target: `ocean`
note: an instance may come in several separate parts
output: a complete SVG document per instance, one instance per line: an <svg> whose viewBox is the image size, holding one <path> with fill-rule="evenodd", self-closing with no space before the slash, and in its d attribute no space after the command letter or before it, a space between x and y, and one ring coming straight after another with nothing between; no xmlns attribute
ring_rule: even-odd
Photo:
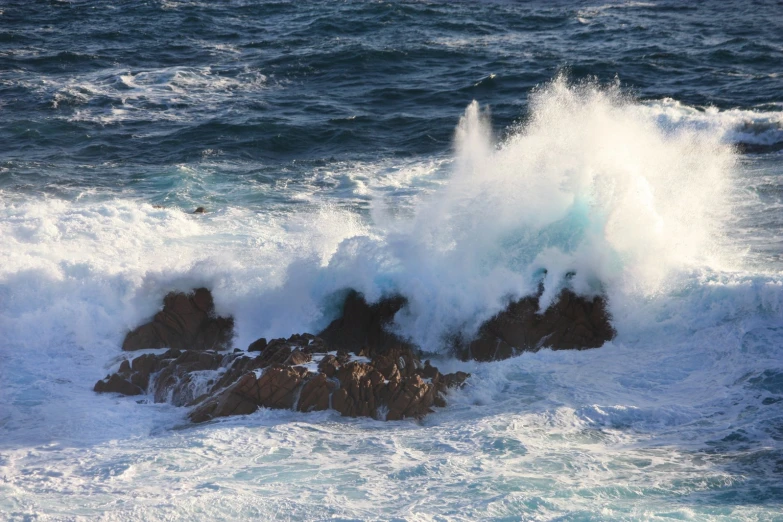
<svg viewBox="0 0 783 522"><path fill-rule="evenodd" d="M561 520L783 520L783 1L379 1L3 0L0 4L0 520ZM235 317L235 347L243 349L256 339L319 331L340 313L339 296L352 287L371 301L402 293L409 303L395 318L393 331L419 346L442 370L471 372L465 388L449 391L447 405L421 420L384 421L269 409L199 425L188 423L186 409L144 398L93 393L92 386L128 356L120 348L124 335L159 311L164 294L203 286L212 289L218 314ZM501 362L460 361L448 350L450 335L470 335L509 301L536 292L542 281L542 311L565 286L585 296L605 294L617 336L599 349L529 352Z"/></svg>

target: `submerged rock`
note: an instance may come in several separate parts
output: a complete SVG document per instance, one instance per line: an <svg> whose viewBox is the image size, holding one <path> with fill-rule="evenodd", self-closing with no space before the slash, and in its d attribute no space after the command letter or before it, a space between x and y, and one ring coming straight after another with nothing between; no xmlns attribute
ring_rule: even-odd
<svg viewBox="0 0 783 522"><path fill-rule="evenodd" d="M165 297L163 309L155 315L151 322L142 325L127 334L123 342L122 349L128 351L157 348L170 348L182 350L222 350L228 348L233 337L233 318L216 317L214 309L214 303L210 291L205 288L200 288L189 294L172 292Z"/></svg>
<svg viewBox="0 0 783 522"><path fill-rule="evenodd" d="M475 339L466 343L457 343L457 353L461 358L482 361L504 359L524 351L535 351L543 347L548 347L554 350L596 348L615 337L615 331L610 322L605 299L601 296L590 298L579 296L570 290L564 289L555 301L544 313L539 313L539 296L529 296L511 303L506 309L487 321L481 326Z"/></svg>

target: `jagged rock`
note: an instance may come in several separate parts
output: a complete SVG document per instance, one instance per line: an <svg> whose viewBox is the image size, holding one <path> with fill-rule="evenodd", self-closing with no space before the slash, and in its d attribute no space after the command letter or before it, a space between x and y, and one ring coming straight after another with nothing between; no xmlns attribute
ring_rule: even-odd
<svg viewBox="0 0 783 522"><path fill-rule="evenodd" d="M421 363L409 346L401 345L397 345L389 348L385 353L379 354L374 357L372 363L388 380L395 370L403 377L413 376L420 367L421 369Z"/></svg>
<svg viewBox="0 0 783 522"><path fill-rule="evenodd" d="M317 353L318 373L312 373L301 365L312 361L315 354L302 351L313 345L322 346L318 339L307 334L286 339L273 340L255 358L236 352L225 354L220 352L170 349L160 355L146 354L120 364L118 372L97 383L95 391L111 391L132 395L151 393L156 402L166 401L179 406L185 405L194 407L189 416L193 422L201 422L223 416L252 413L260 407L293 409L304 412L325 410L331 407L345 416L362 416L391 420L422 417L431 411L432 406L445 406L444 394L448 386L460 385L469 375L462 373L443 376L429 361L423 366L410 347L395 346L375 356L370 363L353 361L345 351L338 355Z"/></svg>
<svg viewBox="0 0 783 522"><path fill-rule="evenodd" d="M198 374L194 372L214 371L220 368L225 356L219 352L183 351L179 357L170 361L167 365L160 369L154 383L154 399L155 403L169 402L177 406L184 406L196 399L199 391L205 392L210 389L203 386L199 387L199 383L193 381Z"/></svg>
<svg viewBox="0 0 783 522"><path fill-rule="evenodd" d="M334 376L340 364L336 356L332 355L326 355L318 364L319 373L321 372L330 378Z"/></svg>
<svg viewBox="0 0 783 522"><path fill-rule="evenodd" d="M559 295L557 299L543 314L539 314L539 296L529 296L512 303L504 310L486 322L480 328L477 337L469 343L463 343L456 348L462 359L473 359L481 361L504 359L523 351L535 351L543 347L548 347L555 350L566 349L582 349L599 347L614 337L615 332L609 320L605 299L600 296L590 299L579 296L566 288Z"/></svg>
<svg viewBox="0 0 783 522"><path fill-rule="evenodd" d="M359 294L353 293L346 300L345 315L325 330L329 341L307 333L293 335L287 339L260 339L248 346L248 351L260 353L252 356L238 350L228 354L203 349L209 345L223 347L231 337L224 327L232 324L230 319L214 318L211 294L203 288L191 295L169 294L165 299L164 308L151 322L128 335L124 348L168 346L164 354L144 354L130 361L122 361L117 372L96 383L94 391L123 393L129 395L152 394L156 402L166 401L191 407L189 416L193 422L201 422L223 416L252 413L261 407L288 409L306 412L332 408L346 416L362 416L391 420L422 417L431 411L432 406L445 406L444 394L449 386L460 386L469 375L462 373L443 375L427 360L423 366L412 347L384 329L406 301L399 297L386 299L370 307ZM317 361L317 373L308 371L310 361Z"/></svg>
<svg viewBox="0 0 783 522"><path fill-rule="evenodd" d="M97 383L93 389L98 392L116 392L128 395L151 393L155 402L169 402L177 406L189 405L196 399L198 391L209 391L213 383L198 383L193 380L198 376L204 376L200 372L219 369L235 358L235 354L226 355L214 352L169 350L160 355L146 354L138 357L131 362L123 361L118 372ZM154 374L154 385L149 389Z"/></svg>
<svg viewBox="0 0 783 522"><path fill-rule="evenodd" d="M183 350L221 350L229 347L233 334L233 318L215 317L213 297L206 288L198 288L190 295L182 293L169 293L164 299L164 308L155 315L152 321L139 327L128 333L121 348L128 351L152 348L171 348Z"/></svg>
<svg viewBox="0 0 783 522"><path fill-rule="evenodd" d="M319 373L308 381L302 388L297 406L297 410L302 412L319 411L328 409L330 405L330 397L332 392L336 389L338 385L332 381L323 373Z"/></svg>
<svg viewBox="0 0 783 522"><path fill-rule="evenodd" d="M292 365L300 365L308 363L312 360L312 355L308 353L303 352L297 348L291 352L290 356L286 359L285 364Z"/></svg>
<svg viewBox="0 0 783 522"><path fill-rule="evenodd" d="M288 367L281 365L274 365L265 369L258 378L254 372L248 373L241 377L237 382L214 397L204 402L193 410L189 416L193 422L201 422L215 418L231 415L252 413L262 406L271 408L284 409L291 409L295 405L296 393L308 371L302 368Z"/></svg>
<svg viewBox="0 0 783 522"><path fill-rule="evenodd" d="M340 383L340 388L334 392L332 399L332 407L344 416L356 417L361 416L377 418L381 390L385 387L384 376L369 364L352 362L338 369L336 377Z"/></svg>
<svg viewBox="0 0 783 522"><path fill-rule="evenodd" d="M101 393L112 392L130 396L143 394L144 390L137 385L122 377L118 372L114 374L106 377L106 379L98 381L94 387L94 391Z"/></svg>
<svg viewBox="0 0 783 522"><path fill-rule="evenodd" d="M344 350L358 355L362 352L368 356L384 352L391 347L406 344L402 339L386 330L387 326L391 323L395 315L407 302L403 296L395 296L383 299L375 304L369 305L361 294L351 291L346 298L343 308L343 315L334 321L324 330L316 336L322 339L333 349Z"/></svg>
<svg viewBox="0 0 783 522"><path fill-rule="evenodd" d="M399 381L390 381L389 385L388 412L386 416L386 420L399 420L405 418L421 418L432 411L431 406L435 404L436 388L432 383L426 383L417 375L414 376L402 379Z"/></svg>
<svg viewBox="0 0 783 522"><path fill-rule="evenodd" d="M247 351L250 352L261 352L267 347L267 342L266 338L260 338L249 345Z"/></svg>

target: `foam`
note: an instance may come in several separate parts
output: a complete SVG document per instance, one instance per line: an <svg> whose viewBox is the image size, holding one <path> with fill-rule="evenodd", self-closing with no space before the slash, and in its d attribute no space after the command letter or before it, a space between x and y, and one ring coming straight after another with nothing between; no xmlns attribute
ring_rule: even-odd
<svg viewBox="0 0 783 522"><path fill-rule="evenodd" d="M783 110L719 109L715 107L693 107L670 98L651 101L638 105L638 110L647 116L653 118L662 129L677 131L684 128L702 133L715 135L725 142L770 146L783 143Z"/></svg>
<svg viewBox="0 0 783 522"><path fill-rule="evenodd" d="M610 86L572 85L560 78L534 93L530 118L501 143L491 136L488 111L471 103L456 128L454 158L427 158L416 164L365 164L351 172L319 172L314 176L345 181L331 200L304 185L296 209L224 207L200 216L156 207L134 198L93 192L72 200L0 194L0 474L0 513L9 518L40 515L63 519L270 518L393 518L421 520L497 517L550 519L583 512L611 518L668 518L756 519L775 516L780 454L780 315L783 310L783 280L778 272L751 270L725 235L735 217L733 178L741 167L725 137L712 127L664 125L656 113ZM449 392L448 405L420 422L384 423L367 419L343 419L333 412L303 413L266 410L195 427L188 425L183 409L139 399L93 394L92 384L118 365L124 332L155 314L166 291L212 287L218 313L235 316L239 348L261 336L280 337L325 326L338 312L340 291L353 286L372 300L399 291L411 300L395 327L433 352L441 351L443 334L473 327L510 297L532 292L542 277L546 290L541 306L565 284L584 294L607 292L619 337L597 350L528 353L510 360L490 363L459 362L442 353L434 363L444 372L460 370L473 373L465 388ZM192 383L197 394L211 375L205 373ZM370 212L357 211L352 201L372 202Z"/></svg>

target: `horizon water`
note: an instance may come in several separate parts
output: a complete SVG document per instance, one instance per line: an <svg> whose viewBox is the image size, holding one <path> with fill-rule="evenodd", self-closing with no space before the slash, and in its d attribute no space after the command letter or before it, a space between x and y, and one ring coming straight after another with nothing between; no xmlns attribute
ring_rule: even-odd
<svg viewBox="0 0 783 522"><path fill-rule="evenodd" d="M287 520L780 520L783 509L783 88L783 6L778 2L556 2L552 3L328 2L318 3L73 0L34 5L14 0L0 6L0 467L0 520L233 520L254 517ZM339 314L340 296L351 287L372 301L397 292L409 299L392 328L419 346L442 371L470 371L466 387L448 392L447 405L419 421L386 422L341 417L333 411L311 413L269 410L195 426L188 423L185 409L141 398L94 394L91 387L129 355L119 349L125 333L155 314L166 292L210 287L219 314L235 317L237 349L257 339L319 331ZM533 293L541 282L543 310L565 286L585 296L605 294L617 337L600 348L581 351L539 351L492 363L458 362L445 347L448 336L472 333L510 300Z"/></svg>

